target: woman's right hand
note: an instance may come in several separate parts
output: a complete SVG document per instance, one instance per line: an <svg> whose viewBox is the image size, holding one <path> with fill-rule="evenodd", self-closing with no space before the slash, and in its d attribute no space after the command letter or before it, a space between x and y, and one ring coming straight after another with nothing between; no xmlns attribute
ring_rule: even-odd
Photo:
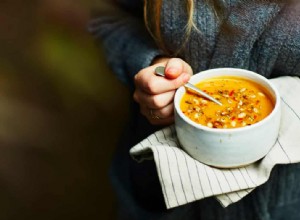
<svg viewBox="0 0 300 220"><path fill-rule="evenodd" d="M176 89L185 84L190 78L193 72L189 64L179 58L159 58L154 60L152 65L140 71L136 74L134 79L135 85L134 100L139 103L141 113L148 119L151 124L156 125L168 125L174 122L174 108L173 101ZM159 66L165 66L165 77L155 75L155 68Z"/></svg>

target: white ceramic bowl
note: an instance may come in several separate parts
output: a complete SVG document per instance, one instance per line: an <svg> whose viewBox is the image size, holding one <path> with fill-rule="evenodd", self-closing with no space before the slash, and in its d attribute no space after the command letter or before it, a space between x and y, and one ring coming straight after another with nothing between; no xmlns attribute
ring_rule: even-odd
<svg viewBox="0 0 300 220"><path fill-rule="evenodd" d="M268 79L256 73L242 69L230 68L220 68L216 69L212 69L193 75L190 80L191 84L196 84L202 80L213 77L222 76L237 76L251 80L263 86L269 92L271 97L275 102L275 106L272 112L265 118L261 121L253 125L239 128L227 129L219 129L206 127L193 121L183 114L180 108L180 102L183 96L186 91L185 87L180 87L176 92L174 101L175 109L175 126L178 138L184 150L192 157L201 162L212 166L224 168L245 166L258 160L265 156L269 151L276 141L279 130L281 113L280 100L280 96L277 90Z"/></svg>

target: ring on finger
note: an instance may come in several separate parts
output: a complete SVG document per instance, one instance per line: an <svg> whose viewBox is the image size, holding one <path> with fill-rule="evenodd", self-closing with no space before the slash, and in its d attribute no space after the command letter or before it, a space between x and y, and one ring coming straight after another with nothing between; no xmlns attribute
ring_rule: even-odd
<svg viewBox="0 0 300 220"><path fill-rule="evenodd" d="M153 119L161 119L157 114L156 116L153 112L153 109L150 109L149 112L150 117Z"/></svg>

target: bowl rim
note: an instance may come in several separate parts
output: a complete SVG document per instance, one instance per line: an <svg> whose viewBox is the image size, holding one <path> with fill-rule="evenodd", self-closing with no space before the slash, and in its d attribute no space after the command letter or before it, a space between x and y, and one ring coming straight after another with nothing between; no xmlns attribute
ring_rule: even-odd
<svg viewBox="0 0 300 220"><path fill-rule="evenodd" d="M261 126L274 118L276 113L280 110L280 106L281 98L278 90L270 80L263 76L255 72L249 70L238 68L214 68L203 71L199 72L193 75L190 82L193 84L192 79L198 74L208 74L212 72L219 71L233 71L231 70L243 72L249 75L257 78L261 80L268 85L271 89L271 91L263 85L262 86L266 89L272 93L274 93L275 103L274 107L271 113L266 117L260 121L256 123L249 126L234 128L225 129L211 128L195 122L190 119L185 115L183 113L180 108L180 103L182 96L180 98L181 93L185 94L185 87L183 86L179 87L175 93L174 102L174 110L178 115L182 119L188 124L198 129L203 130L214 133L220 133L224 134L229 133L245 132L251 129L254 129ZM224 74L224 76L235 76L237 75ZM204 78L209 79L210 77ZM240 77L243 78L243 76ZM247 79L250 80L252 79ZM199 82L202 80L198 81Z"/></svg>

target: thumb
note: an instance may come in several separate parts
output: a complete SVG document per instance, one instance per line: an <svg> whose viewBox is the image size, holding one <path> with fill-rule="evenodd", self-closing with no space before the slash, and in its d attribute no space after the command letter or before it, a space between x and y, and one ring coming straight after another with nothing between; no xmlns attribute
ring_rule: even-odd
<svg viewBox="0 0 300 220"><path fill-rule="evenodd" d="M171 79L175 79L182 73L182 69L180 68L172 67L168 67L170 68L166 68L165 73L166 78Z"/></svg>

